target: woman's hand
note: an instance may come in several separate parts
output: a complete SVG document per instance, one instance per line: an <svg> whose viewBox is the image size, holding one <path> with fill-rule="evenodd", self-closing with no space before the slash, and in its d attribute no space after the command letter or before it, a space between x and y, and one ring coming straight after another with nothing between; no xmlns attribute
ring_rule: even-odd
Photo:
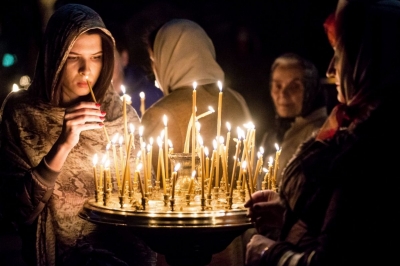
<svg viewBox="0 0 400 266"><path fill-rule="evenodd" d="M80 134L82 131L100 128L104 126L103 122L105 118L105 112L100 111L100 105L93 102L82 102L65 109L64 119L61 133L55 144L54 144L49 152L45 157L46 162L50 168L56 171L60 171L69 153L72 149L79 141Z"/></svg>
<svg viewBox="0 0 400 266"><path fill-rule="evenodd" d="M247 244L245 262L246 266L256 266L260 265L261 260L263 251L267 248L268 248L273 244L276 242L268 238L258 234L255 234Z"/></svg>
<svg viewBox="0 0 400 266"><path fill-rule="evenodd" d="M96 103L92 102L81 102L71 107L66 108L65 112L63 125L61 133L57 142L62 145L66 145L72 149L79 141L79 137L81 132L86 130L97 129L103 127L103 122L105 118L105 112L100 111L100 105Z"/></svg>
<svg viewBox="0 0 400 266"><path fill-rule="evenodd" d="M250 200L246 202L244 206L248 208L248 215L251 219L255 226L259 234L265 234L273 228L281 228L283 221L284 208L280 202L279 195L275 191L269 190L261 190L263 191L258 191L252 194L252 196Z"/></svg>

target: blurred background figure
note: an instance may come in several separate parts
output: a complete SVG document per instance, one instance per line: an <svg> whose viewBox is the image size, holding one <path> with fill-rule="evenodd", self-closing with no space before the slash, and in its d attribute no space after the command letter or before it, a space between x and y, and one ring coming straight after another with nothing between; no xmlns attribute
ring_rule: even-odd
<svg viewBox="0 0 400 266"><path fill-rule="evenodd" d="M308 60L295 53L285 53L275 59L271 67L270 74L270 93L275 109L275 123L273 128L265 133L262 140L261 145L265 150L265 159L264 166L267 167L270 156L274 156L276 150L275 143L281 148L281 153L279 159L279 168L276 177L276 184L279 186L282 171L300 144L307 139L317 130L322 126L327 117L326 98L324 90L320 87L319 74L314 64Z"/></svg>
<svg viewBox="0 0 400 266"><path fill-rule="evenodd" d="M161 90L155 86L155 83L151 81L147 73L141 66L130 63L129 57L128 46L123 25L111 23L107 25L114 36L116 43L115 59L114 72L112 82L114 89L121 95L124 93L121 89L121 85L124 85L126 90L125 93L131 97L131 104L137 112L140 117L142 117L141 106L141 92L144 96L144 108L146 109L149 107L163 96L163 94Z"/></svg>
<svg viewBox="0 0 400 266"><path fill-rule="evenodd" d="M154 74L165 96L147 110L142 118L141 123L144 128L143 137L156 139L165 127L163 120L164 114L168 120L168 137L173 145L174 153L184 153L184 145L187 131L192 112L193 82L197 82L196 92L197 96L196 104L197 110L196 116L208 111L210 106L217 111L220 89L223 91L221 127L221 136L226 136L228 130L224 123L229 122L233 129L251 121L249 109L243 97L237 92L227 87L219 88L218 81L224 83L224 72L217 62L213 43L202 27L193 21L185 19L173 19L151 32L149 36L149 48ZM227 266L244 265L244 258L243 245L239 236L223 251L214 255L210 265ZM215 112L199 120L201 126L200 134L204 142L204 146L211 150L213 142L217 136L217 113ZM235 151L236 142L230 140L229 151ZM153 155L158 156L158 146L153 144ZM153 156L153 162L157 164L157 158ZM155 169L158 165L153 165ZM232 161L229 165L233 165Z"/></svg>

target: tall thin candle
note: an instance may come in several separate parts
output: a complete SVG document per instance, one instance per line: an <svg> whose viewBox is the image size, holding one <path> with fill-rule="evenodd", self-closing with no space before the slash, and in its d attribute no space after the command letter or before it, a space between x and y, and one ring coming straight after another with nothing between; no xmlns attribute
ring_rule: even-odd
<svg viewBox="0 0 400 266"><path fill-rule="evenodd" d="M99 189L98 188L97 173L97 168L98 156L96 153L93 158L93 172L94 178L95 190Z"/></svg>
<svg viewBox="0 0 400 266"><path fill-rule="evenodd" d="M140 92L139 94L141 102L140 109L140 110L142 117L145 111L145 94L144 92Z"/></svg>
<svg viewBox="0 0 400 266"><path fill-rule="evenodd" d="M168 131L167 116L165 115L163 116L164 128L164 141L165 149L164 147L165 159L165 174L167 180L169 176L169 167L168 144Z"/></svg>
<svg viewBox="0 0 400 266"><path fill-rule="evenodd" d="M88 78L90 77L86 76L85 76L87 84L89 88L92 98L95 103L97 103L97 100L96 99L90 83ZM103 128L107 141L108 144L110 141L105 125L103 125Z"/></svg>
<svg viewBox="0 0 400 266"><path fill-rule="evenodd" d="M121 90L123 93L123 97L122 95L123 100L123 104L122 109L123 114L124 132L125 144L125 148L128 149L128 126L127 121L126 104L126 93L125 95L126 90L124 85L121 85Z"/></svg>
<svg viewBox="0 0 400 266"><path fill-rule="evenodd" d="M192 119L192 161L191 170L194 171L195 169L195 158L196 140L196 127L195 125L196 119ZM192 104L192 117L195 118L196 118L196 94L197 82L193 82Z"/></svg>

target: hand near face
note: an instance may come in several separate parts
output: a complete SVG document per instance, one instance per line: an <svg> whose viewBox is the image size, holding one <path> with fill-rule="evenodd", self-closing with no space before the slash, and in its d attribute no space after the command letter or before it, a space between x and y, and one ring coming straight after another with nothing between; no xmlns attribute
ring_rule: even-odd
<svg viewBox="0 0 400 266"><path fill-rule="evenodd" d="M259 234L264 234L273 228L278 228L282 227L284 210L285 210L280 201L279 196L275 191L269 190L261 190L263 191L258 191L252 194L251 200L247 201L244 206L248 208L248 215L251 219L255 226Z"/></svg>
<svg viewBox="0 0 400 266"><path fill-rule="evenodd" d="M62 130L58 142L66 145L72 149L79 141L79 137L81 132L86 130L97 129L103 127L103 122L105 118L105 112L100 111L100 105L93 102L81 102L68 108L66 108L64 118Z"/></svg>

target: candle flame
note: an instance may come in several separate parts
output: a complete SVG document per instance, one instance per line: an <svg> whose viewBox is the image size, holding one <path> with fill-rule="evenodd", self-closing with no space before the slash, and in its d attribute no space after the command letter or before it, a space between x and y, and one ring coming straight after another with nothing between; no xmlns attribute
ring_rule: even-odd
<svg viewBox="0 0 400 266"><path fill-rule="evenodd" d="M180 163L177 163L175 166L174 171L177 172L178 171L180 167Z"/></svg>
<svg viewBox="0 0 400 266"><path fill-rule="evenodd" d="M168 138L168 143L170 148L173 148L173 145L171 140L169 139Z"/></svg>
<svg viewBox="0 0 400 266"><path fill-rule="evenodd" d="M162 131L161 129L160 136L163 140L164 139L164 135L165 133L164 128Z"/></svg>
<svg viewBox="0 0 400 266"><path fill-rule="evenodd" d="M222 82L220 81L217 82L220 92L222 92Z"/></svg>
<svg viewBox="0 0 400 266"><path fill-rule="evenodd" d="M141 125L139 128L139 133L140 137L142 137L144 129L143 125L142 127Z"/></svg>
<svg viewBox="0 0 400 266"><path fill-rule="evenodd" d="M162 148L162 141L160 136L158 136L157 139L157 143L160 148Z"/></svg>
<svg viewBox="0 0 400 266"><path fill-rule="evenodd" d="M197 82L195 80L193 83L193 89L196 90L197 86Z"/></svg>
<svg viewBox="0 0 400 266"><path fill-rule="evenodd" d="M98 156L96 153L93 158L93 165L96 166L98 161Z"/></svg>
<svg viewBox="0 0 400 266"><path fill-rule="evenodd" d="M263 172L266 173L268 172L268 169L267 168L263 168Z"/></svg>
<svg viewBox="0 0 400 266"><path fill-rule="evenodd" d="M135 129L134 125L131 123L129 125L131 135L132 134L133 134Z"/></svg>
<svg viewBox="0 0 400 266"><path fill-rule="evenodd" d="M143 91L139 93L140 98L143 99L145 98L145 93Z"/></svg>
<svg viewBox="0 0 400 266"><path fill-rule="evenodd" d="M263 156L264 153L264 149L265 148L261 147L260 146L259 151Z"/></svg>
<svg viewBox="0 0 400 266"><path fill-rule="evenodd" d="M194 178L196 175L196 170L193 170L192 174L192 178Z"/></svg>
<svg viewBox="0 0 400 266"><path fill-rule="evenodd" d="M276 151L279 151L279 146L276 142L275 145Z"/></svg>
<svg viewBox="0 0 400 266"><path fill-rule="evenodd" d="M213 109L210 105L208 108L210 112L215 112L214 107Z"/></svg>
<svg viewBox="0 0 400 266"><path fill-rule="evenodd" d="M106 148L107 151L110 149L111 143L107 143Z"/></svg>
<svg viewBox="0 0 400 266"><path fill-rule="evenodd" d="M142 163L139 163L136 168L137 171L140 171L141 170L143 166Z"/></svg>
<svg viewBox="0 0 400 266"><path fill-rule="evenodd" d="M269 158L269 165L271 166L273 163L273 158L271 155Z"/></svg>
<svg viewBox="0 0 400 266"><path fill-rule="evenodd" d="M167 117L164 113L163 118L164 126L167 127Z"/></svg>
<svg viewBox="0 0 400 266"><path fill-rule="evenodd" d="M108 168L109 168L110 164L110 160L108 159L107 159L104 164L105 166L103 167Z"/></svg>
<svg viewBox="0 0 400 266"><path fill-rule="evenodd" d="M150 152L152 148L151 144L147 144L147 151Z"/></svg>
<svg viewBox="0 0 400 266"><path fill-rule="evenodd" d="M200 146L203 146L203 138L200 136L198 136L198 140L197 140Z"/></svg>
<svg viewBox="0 0 400 266"><path fill-rule="evenodd" d="M122 134L119 138L119 145L122 146L123 142L123 138Z"/></svg>
<svg viewBox="0 0 400 266"><path fill-rule="evenodd" d="M124 85L121 85L120 88L123 94L127 93L126 92L126 89Z"/></svg>
<svg viewBox="0 0 400 266"><path fill-rule="evenodd" d="M231 126L229 122L226 122L226 124L228 131L231 131Z"/></svg>
<svg viewBox="0 0 400 266"><path fill-rule="evenodd" d="M207 158L209 154L209 152L208 147L205 147L204 149L204 153L206 156Z"/></svg>
<svg viewBox="0 0 400 266"><path fill-rule="evenodd" d="M113 137L111 142L114 144L115 144L119 136L119 135L117 132Z"/></svg>
<svg viewBox="0 0 400 266"><path fill-rule="evenodd" d="M219 137L219 141L222 145L224 142L224 137L222 136Z"/></svg>
<svg viewBox="0 0 400 266"><path fill-rule="evenodd" d="M12 87L12 92L15 92L20 90L20 89L18 85L14 83Z"/></svg>
<svg viewBox="0 0 400 266"><path fill-rule="evenodd" d="M214 138L213 143L213 147L215 151L217 148L217 142Z"/></svg>
<svg viewBox="0 0 400 266"><path fill-rule="evenodd" d="M103 156L101 162L104 166L106 159L107 161L107 157L106 154L104 155Z"/></svg>
<svg viewBox="0 0 400 266"><path fill-rule="evenodd" d="M242 164L241 164L243 169L245 170L247 166L247 162L245 161L243 161Z"/></svg>

